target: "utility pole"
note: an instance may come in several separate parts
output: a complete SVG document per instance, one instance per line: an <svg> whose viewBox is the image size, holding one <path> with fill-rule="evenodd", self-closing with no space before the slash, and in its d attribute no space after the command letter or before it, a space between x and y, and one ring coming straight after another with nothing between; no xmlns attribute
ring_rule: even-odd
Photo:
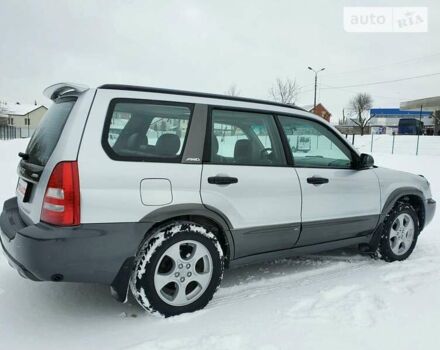
<svg viewBox="0 0 440 350"><path fill-rule="evenodd" d="M416 151L416 155L418 155L419 149L419 142L421 130L419 132L418 128L416 128L417 134L417 140ZM419 127L421 124L422 118L423 106L424 105L420 105L420 109L419 122L420 122Z"/></svg>
<svg viewBox="0 0 440 350"><path fill-rule="evenodd" d="M318 70L316 70L309 66L308 69L314 72L315 76L314 83L314 106L313 110L315 110L316 106L317 90L317 77L318 73L326 69L324 68L322 68Z"/></svg>

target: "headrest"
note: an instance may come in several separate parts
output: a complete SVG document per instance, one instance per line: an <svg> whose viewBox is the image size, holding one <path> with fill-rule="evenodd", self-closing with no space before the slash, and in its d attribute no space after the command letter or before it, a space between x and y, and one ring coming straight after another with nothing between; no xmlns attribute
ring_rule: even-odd
<svg viewBox="0 0 440 350"><path fill-rule="evenodd" d="M176 156L180 148L180 139L177 135L173 134L162 134L158 139L156 143L156 152L158 155L169 156Z"/></svg>
<svg viewBox="0 0 440 350"><path fill-rule="evenodd" d="M252 152L252 142L249 140L245 139L241 139L236 142L234 149L234 158L237 162L237 160L241 162L252 162L253 155Z"/></svg>

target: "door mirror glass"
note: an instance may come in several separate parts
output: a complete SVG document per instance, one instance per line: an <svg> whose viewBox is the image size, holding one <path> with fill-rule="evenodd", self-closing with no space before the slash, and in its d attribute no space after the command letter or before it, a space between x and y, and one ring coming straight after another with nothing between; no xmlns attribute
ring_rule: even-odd
<svg viewBox="0 0 440 350"><path fill-rule="evenodd" d="M361 169L365 169L370 168L374 166L374 159L371 155L363 153L360 156L360 161L359 168Z"/></svg>

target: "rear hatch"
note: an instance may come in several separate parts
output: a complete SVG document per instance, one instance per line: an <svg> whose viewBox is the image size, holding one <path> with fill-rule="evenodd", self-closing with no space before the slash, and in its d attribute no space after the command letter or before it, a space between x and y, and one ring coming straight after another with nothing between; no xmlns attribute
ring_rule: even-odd
<svg viewBox="0 0 440 350"><path fill-rule="evenodd" d="M72 109L76 101L76 97L65 97L56 100L46 113L32 136L24 153L20 153L21 159L18 168L18 172L19 178L16 191L18 204L20 209L20 213L25 221L32 221L36 222L41 210L42 198L44 194L47 181L39 181L43 178L45 168L56 146ZM53 169L45 169L49 172ZM31 216L34 220L30 220Z"/></svg>

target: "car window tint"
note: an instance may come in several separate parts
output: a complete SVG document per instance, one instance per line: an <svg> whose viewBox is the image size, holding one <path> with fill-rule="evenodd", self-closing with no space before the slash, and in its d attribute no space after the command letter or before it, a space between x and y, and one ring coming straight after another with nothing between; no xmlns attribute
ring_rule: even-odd
<svg viewBox="0 0 440 350"><path fill-rule="evenodd" d="M351 152L335 133L320 123L310 120L299 118L283 116L279 117L282 128L287 138L292 154L295 166L302 167L337 168L350 168L352 163Z"/></svg>
<svg viewBox="0 0 440 350"><path fill-rule="evenodd" d="M191 110L189 106L166 104L162 104L151 102L145 102L137 100L132 102L131 101L119 101L112 104L109 116L109 125L107 133L104 137L107 147L105 147L109 154L114 158L123 160L156 161L180 161L188 129L191 114Z"/></svg>
<svg viewBox="0 0 440 350"><path fill-rule="evenodd" d="M45 114L34 133L29 142L26 152L29 156L27 162L41 166L45 166L48 160L52 154L57 144L63 130L65 124L76 101L73 98L68 100L62 100L53 104Z"/></svg>
<svg viewBox="0 0 440 350"><path fill-rule="evenodd" d="M212 137L211 144L211 154L210 161L213 163L241 165L270 165L275 166L286 165L281 143L274 119L271 115L257 113L223 110L212 110L212 116L211 133Z"/></svg>

